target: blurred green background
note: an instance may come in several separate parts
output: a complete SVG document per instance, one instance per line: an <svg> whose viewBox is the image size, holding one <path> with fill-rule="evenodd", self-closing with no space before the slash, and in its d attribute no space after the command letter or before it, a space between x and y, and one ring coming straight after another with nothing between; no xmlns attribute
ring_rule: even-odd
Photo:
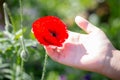
<svg viewBox="0 0 120 80"><path fill-rule="evenodd" d="M72 31L84 33L81 29L78 28L74 21L75 16L79 15L82 16L88 20L92 23L100 28L104 31L115 47L115 48L120 49L120 36L119 38L120 32L120 0L22 0L23 18L23 27L25 46L28 52L28 55L23 56L22 58L28 58L27 62L22 63L21 55L21 42L20 37L22 34L20 27L21 23L20 22L20 7L19 0L0 0L0 80L40 80L42 72L42 67L43 69L45 51L43 47L36 41L32 33L31 32L31 26L33 21L40 17L48 15L52 15L57 16L63 20L66 24L68 27L68 29ZM75 69L55 62L49 58L48 59L48 60L46 68L45 80L111 80L106 77L102 75L96 73ZM5 34L5 23L3 9L3 5L2 7L3 2L7 3L9 9L8 13L10 22L12 25L13 31L10 33ZM21 76L21 70L23 71ZM29 58L28 57L29 54Z"/></svg>

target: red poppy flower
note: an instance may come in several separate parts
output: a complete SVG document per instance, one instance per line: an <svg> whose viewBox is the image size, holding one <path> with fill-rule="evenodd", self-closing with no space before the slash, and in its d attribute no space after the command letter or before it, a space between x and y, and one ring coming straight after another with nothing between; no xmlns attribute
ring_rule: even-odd
<svg viewBox="0 0 120 80"><path fill-rule="evenodd" d="M47 46L47 45L62 46L62 44L65 40L66 39L68 38L68 34L66 29L66 25L58 18L54 16L47 16L37 19L34 23L33 21L32 28L33 32L35 36L39 42L40 43Z"/></svg>

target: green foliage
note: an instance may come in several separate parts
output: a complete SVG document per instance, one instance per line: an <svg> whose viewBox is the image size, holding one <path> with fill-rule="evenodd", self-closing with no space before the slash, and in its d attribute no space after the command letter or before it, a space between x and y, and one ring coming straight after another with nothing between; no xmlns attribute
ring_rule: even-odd
<svg viewBox="0 0 120 80"><path fill-rule="evenodd" d="M19 7L19 1L17 0L6 0L7 4L8 2L8 7L6 6L4 10L6 10L3 12L7 12L6 14L5 29L4 31L0 31L0 80L10 79L11 80L40 80L44 63L45 51L43 47L39 44L37 42L34 38L34 37L31 31L31 26L33 21L38 18L42 16L50 15L54 15L59 17L68 25L68 29L72 31L80 32L84 31L80 30L74 22L74 17L77 15L82 15L84 16L94 24L101 28L107 35L113 44L117 49L120 49L120 36L119 38L120 32L120 10L119 8L120 0L99 0L95 1L87 0L28 0L22 0L22 10L23 12L21 16L20 12L21 10ZM99 74L94 73L71 68L67 66L62 65L53 61L49 58L46 67L46 71L45 80L62 80L63 78L66 80L85 80L84 77L90 75L91 79L92 80L109 80L109 79ZM103 4L107 6L108 10L103 11L105 7L102 9L98 6L102 4L103 6ZM98 10L108 14L103 14L97 13ZM21 21L21 17L22 15L22 19ZM21 37L22 35L22 39L21 41ZM100 2L103 1L105 2ZM22 25L22 30L21 28Z"/></svg>
<svg viewBox="0 0 120 80"><path fill-rule="evenodd" d="M46 80L59 80L59 74L56 72L52 71L50 72L49 72L47 77Z"/></svg>

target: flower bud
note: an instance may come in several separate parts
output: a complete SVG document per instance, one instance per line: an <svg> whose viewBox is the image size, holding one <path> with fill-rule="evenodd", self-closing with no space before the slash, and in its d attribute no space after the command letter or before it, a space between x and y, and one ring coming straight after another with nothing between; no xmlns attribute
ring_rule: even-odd
<svg viewBox="0 0 120 80"><path fill-rule="evenodd" d="M20 54L20 58L21 57L23 61L27 61L29 57L29 55L27 51L26 50L22 50Z"/></svg>

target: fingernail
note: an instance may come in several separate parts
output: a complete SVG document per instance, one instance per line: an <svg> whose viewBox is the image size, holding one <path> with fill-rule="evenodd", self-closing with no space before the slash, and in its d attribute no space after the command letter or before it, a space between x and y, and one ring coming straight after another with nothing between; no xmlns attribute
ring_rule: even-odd
<svg viewBox="0 0 120 80"><path fill-rule="evenodd" d="M81 27L85 27L83 28L87 27L88 23L88 21L80 16L76 16L75 18L75 22Z"/></svg>
<svg viewBox="0 0 120 80"><path fill-rule="evenodd" d="M79 22L83 21L83 18L79 16L76 16L75 18L75 22Z"/></svg>

